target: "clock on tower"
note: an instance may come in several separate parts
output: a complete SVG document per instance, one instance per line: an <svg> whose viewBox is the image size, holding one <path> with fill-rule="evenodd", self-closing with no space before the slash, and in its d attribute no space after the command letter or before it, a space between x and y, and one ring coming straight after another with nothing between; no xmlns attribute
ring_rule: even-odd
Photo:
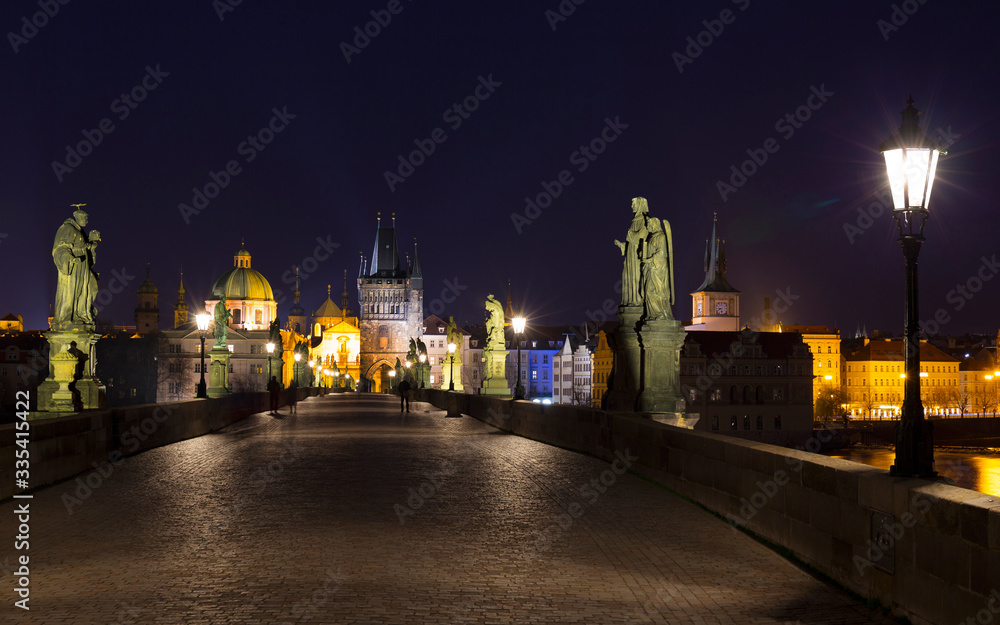
<svg viewBox="0 0 1000 625"><path fill-rule="evenodd" d="M728 302L716 302L716 314L723 315L728 314Z"/></svg>

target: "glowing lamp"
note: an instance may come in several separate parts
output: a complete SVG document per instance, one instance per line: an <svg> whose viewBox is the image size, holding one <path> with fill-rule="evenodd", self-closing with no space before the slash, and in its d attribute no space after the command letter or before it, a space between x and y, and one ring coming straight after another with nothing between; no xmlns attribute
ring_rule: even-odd
<svg viewBox="0 0 1000 625"><path fill-rule="evenodd" d="M911 96L907 102L907 108L902 111L902 124L898 133L881 144L880 150L884 157L888 176L894 211L912 211L927 212L939 158L946 153L935 140L929 139L918 126L920 112L913 107L913 101Z"/></svg>
<svg viewBox="0 0 1000 625"><path fill-rule="evenodd" d="M209 326L212 316L208 314L200 314L196 316L196 321L198 329L202 332L206 332L208 330Z"/></svg>

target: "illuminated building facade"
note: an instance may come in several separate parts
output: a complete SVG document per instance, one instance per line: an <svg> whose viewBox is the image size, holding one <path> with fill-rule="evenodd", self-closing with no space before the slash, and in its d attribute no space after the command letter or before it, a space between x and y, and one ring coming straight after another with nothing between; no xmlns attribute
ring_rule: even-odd
<svg viewBox="0 0 1000 625"><path fill-rule="evenodd" d="M844 391L849 415L860 418L877 418L898 417L904 397L905 368L904 364L903 341L899 339L876 339L870 340L866 338L863 347L844 356ZM959 394L959 361L921 339L920 344L921 376L921 399L927 416L957 414Z"/></svg>

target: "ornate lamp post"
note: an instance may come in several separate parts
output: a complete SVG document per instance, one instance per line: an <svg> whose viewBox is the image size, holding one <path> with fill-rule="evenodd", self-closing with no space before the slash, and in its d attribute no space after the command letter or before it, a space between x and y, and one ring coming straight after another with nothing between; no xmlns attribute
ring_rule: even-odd
<svg viewBox="0 0 1000 625"><path fill-rule="evenodd" d="M512 323L515 335L515 339L517 343L517 360L518 364L517 373L517 379L514 398L516 400L524 399L524 389L521 380L521 355L520 350L521 340L526 324L526 320L523 316L519 316L512 319Z"/></svg>
<svg viewBox="0 0 1000 625"><path fill-rule="evenodd" d="M426 354L421 353L419 356L420 365L419 369L420 373L420 388L425 388L425 384L424 380L425 376L425 371L424 369L427 358Z"/></svg>
<svg viewBox="0 0 1000 625"><path fill-rule="evenodd" d="M919 113L910 97L902 114L902 122L898 134L881 143L880 150L884 156L893 203L893 213L900 235L899 241L905 258L904 398L900 421L897 426L895 462L890 469L890 474L896 476L931 478L937 475L933 467L933 445L932 424L926 420L920 396L919 307L917 271L917 262L921 246L924 240L923 231L928 214L928 206L939 156L945 154L935 140L928 139L918 124Z"/></svg>
<svg viewBox="0 0 1000 625"><path fill-rule="evenodd" d="M293 379L297 388L299 385L299 373L301 357L301 353L295 353L293 358L295 363L293 366Z"/></svg>
<svg viewBox="0 0 1000 625"><path fill-rule="evenodd" d="M310 386L315 386L315 378L314 374L315 370L315 361L310 359L307 363L310 373L313 378L310 382Z"/></svg>
<svg viewBox="0 0 1000 625"><path fill-rule="evenodd" d="M197 387L196 398L207 398L207 388L205 376L205 346L208 329L211 322L212 316L208 314L200 314L196 316L197 326L201 334L201 359L200 368L201 374L200 381Z"/></svg>
<svg viewBox="0 0 1000 625"><path fill-rule="evenodd" d="M410 370L412 363L408 360L409 359L405 360L404 365L406 369L405 377L408 379L412 379L411 375Z"/></svg>
<svg viewBox="0 0 1000 625"><path fill-rule="evenodd" d="M449 342L448 345L448 350L450 361L450 368L449 391L454 391L454 354L456 350L457 346L455 343Z"/></svg>
<svg viewBox="0 0 1000 625"><path fill-rule="evenodd" d="M388 373L390 379L389 384L390 382L389 388L390 394L391 394L393 387L393 382L396 375L396 371L394 369L390 369Z"/></svg>

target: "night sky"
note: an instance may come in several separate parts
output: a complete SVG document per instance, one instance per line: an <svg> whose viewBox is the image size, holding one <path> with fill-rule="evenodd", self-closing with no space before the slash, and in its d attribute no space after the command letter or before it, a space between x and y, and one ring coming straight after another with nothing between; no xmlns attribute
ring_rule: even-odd
<svg viewBox="0 0 1000 625"><path fill-rule="evenodd" d="M104 3L68 2L47 18L36 0L10 0L0 5L2 116L0 120L0 314L21 313L29 329L44 328L57 274L49 255L55 230L81 201L103 236L96 264L107 292L101 316L128 325L147 262L160 292L161 325L169 328L182 264L191 306L205 299L214 278L230 267L242 240L276 291L282 318L290 307L292 266L316 267L302 283L303 305L313 311L324 301L328 282L340 293L345 269L356 279L360 254L371 255L378 211L386 221L395 212L400 247L418 239L428 313L445 288L458 294L443 310L464 324L481 322L487 292L503 298L512 279L514 299L539 324L581 324L610 299L617 305L622 257L612 242L628 229L632 196L648 197L651 215L669 220L673 232L678 319L691 318L690 292L702 282L705 241L717 210L729 260L728 279L742 294L744 323L760 313L764 297L784 291L796 299L781 321L902 332L904 265L894 222L872 195L888 187L878 144L897 130L906 98L912 93L924 129L951 145L938 171L920 266L921 319L947 315L940 333L997 332L1000 279L972 283L971 301L952 290L999 272L995 201L1000 188L996 26L1000 5L980 2L764 2L757 0L698 2L388 2L159 2ZM777 149L738 187L723 195L718 185L771 138ZM229 183L197 213L181 211L214 177ZM88 138L101 139L79 162L66 154ZM547 187L557 195L539 211L525 207ZM588 157L578 150L603 134L613 140ZM401 171L399 157L434 144ZM127 286L111 294L118 273ZM785 121L798 110L806 121Z"/></svg>

